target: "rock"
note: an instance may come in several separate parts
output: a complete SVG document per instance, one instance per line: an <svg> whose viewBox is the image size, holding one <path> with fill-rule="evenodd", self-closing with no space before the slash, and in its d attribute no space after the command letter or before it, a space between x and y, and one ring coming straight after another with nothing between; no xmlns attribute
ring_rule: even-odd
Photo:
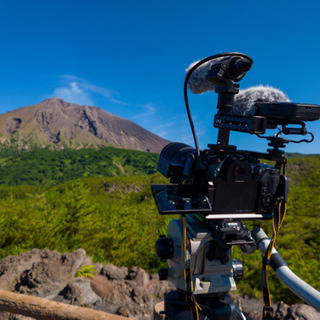
<svg viewBox="0 0 320 320"><path fill-rule="evenodd" d="M128 274L127 269L120 269L113 265L109 264L102 268L100 275L97 275L96 278L91 281L91 286L94 292L103 299L103 306L100 305L105 311L112 312L120 315L133 317L140 320L152 318L153 310L155 303L164 299L164 295L174 287L167 281L160 281L158 275L150 275L144 270L137 267L133 267ZM125 274L127 275L125 281L124 278Z"/></svg>
<svg viewBox="0 0 320 320"><path fill-rule="evenodd" d="M298 304L290 306L282 302L281 301L278 305L275 315L274 319L277 320L320 320L320 313L310 306L302 304Z"/></svg>
<svg viewBox="0 0 320 320"><path fill-rule="evenodd" d="M13 291L36 295L59 302L81 306L143 320L152 319L154 304L164 300L165 295L175 287L168 281L160 281L158 275L150 275L144 270L138 267L131 268L129 272L125 267L119 268L112 264L95 264L96 270L96 279L89 279L84 277L74 278L76 272L82 265L93 265L91 260L82 248L70 253L61 254L55 251L34 249L18 256L10 256L0 261L0 288ZM308 305L296 305L288 306L282 302L274 306L275 314L274 320L320 320L320 313ZM249 320L262 320L262 300L232 295L234 301L242 310ZM4 312L0 312L0 320L11 320L15 319L28 320L26 317L14 316Z"/></svg>
<svg viewBox="0 0 320 320"><path fill-rule="evenodd" d="M0 288L5 290L14 291L16 286L20 281L21 274L26 270L31 269L32 265L37 262L41 260L41 252L44 250L34 249L33 250L23 253L17 256L9 256L5 258L0 261Z"/></svg>
<svg viewBox="0 0 320 320"><path fill-rule="evenodd" d="M153 298L154 298L154 303L159 302L164 300L165 296L169 291L174 289L175 288L173 284L171 282L167 281L160 281L158 275L151 275L150 277L151 279L146 287L149 288L151 292L150 293Z"/></svg>
<svg viewBox="0 0 320 320"><path fill-rule="evenodd" d="M93 263L90 257L86 256L86 257L80 266L80 268L84 266L92 266L93 264ZM79 250L84 250L82 249L81 249Z"/></svg>
<svg viewBox="0 0 320 320"><path fill-rule="evenodd" d="M101 297L100 297L92 290L91 285L91 280L86 278L84 278L80 277L82 278L77 278L72 282L79 287L81 291L83 296L82 306L86 305L90 306L91 305L95 305L101 302L102 301Z"/></svg>
<svg viewBox="0 0 320 320"><path fill-rule="evenodd" d="M41 256L37 261L33 263L31 267L23 271L21 275L20 280L15 286L15 290L21 293L50 298L57 295L70 281L74 276L76 272L85 261L86 259L86 252L82 248L70 253L61 254L56 251L52 251L45 249L40 252Z"/></svg>
<svg viewBox="0 0 320 320"><path fill-rule="evenodd" d="M133 267L129 272L127 279L132 281L136 284L134 285L143 286L144 286L148 284L150 280L150 276L148 274L144 269L137 267Z"/></svg>
<svg viewBox="0 0 320 320"><path fill-rule="evenodd" d="M103 264L101 263L95 263L93 264L95 267L96 274L100 274L101 271L103 267Z"/></svg>
<svg viewBox="0 0 320 320"><path fill-rule="evenodd" d="M152 314L142 307L131 303L120 307L117 311L116 314L121 315L127 317L131 317L138 320L150 320Z"/></svg>
<svg viewBox="0 0 320 320"><path fill-rule="evenodd" d="M83 293L79 286L74 283L75 282L69 282L59 294L58 296L62 297L64 300L68 300L69 304L76 305L80 306L83 305L84 297ZM58 301L61 299L56 299L54 300ZM62 300L63 301L60 302L67 303Z"/></svg>
<svg viewBox="0 0 320 320"><path fill-rule="evenodd" d="M75 278L74 280L67 284L61 292L59 292L58 296L52 300L64 303L86 307L92 307L92 305L96 305L101 303L102 299L91 289L91 280L84 278Z"/></svg>
<svg viewBox="0 0 320 320"><path fill-rule="evenodd" d="M128 273L128 269L125 267L118 268L118 267L110 263L106 265L101 269L100 274L105 276L110 280L123 280L127 277Z"/></svg>
<svg viewBox="0 0 320 320"><path fill-rule="evenodd" d="M106 302L111 303L115 305L122 305L128 303L130 300L130 289L125 282L117 281L112 281L108 280L105 276L97 275L91 282L91 287L94 292Z"/></svg>
<svg viewBox="0 0 320 320"><path fill-rule="evenodd" d="M140 286L133 288L133 289L131 293L131 297L134 302L143 307L151 308L152 310L153 304L153 298L152 293L149 288L141 287Z"/></svg>
<svg viewBox="0 0 320 320"><path fill-rule="evenodd" d="M32 318L16 314L12 314L8 312L0 311L0 320L34 320L34 318Z"/></svg>

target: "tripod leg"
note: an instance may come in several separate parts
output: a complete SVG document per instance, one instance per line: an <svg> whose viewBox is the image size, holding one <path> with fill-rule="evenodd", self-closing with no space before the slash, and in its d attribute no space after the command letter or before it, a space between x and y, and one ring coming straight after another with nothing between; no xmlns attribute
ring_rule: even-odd
<svg viewBox="0 0 320 320"><path fill-rule="evenodd" d="M225 298L221 299L214 297L201 298L197 299L200 303L202 310L199 314L199 320L246 320L246 318L237 305L235 305L233 301L229 295L226 295ZM165 301L165 308L166 320L194 320L190 311L190 307L186 301L184 294L177 291L172 291L167 294Z"/></svg>

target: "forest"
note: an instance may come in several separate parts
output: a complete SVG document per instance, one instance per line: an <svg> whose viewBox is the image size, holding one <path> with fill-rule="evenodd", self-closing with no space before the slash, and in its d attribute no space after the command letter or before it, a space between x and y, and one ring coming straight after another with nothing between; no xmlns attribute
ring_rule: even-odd
<svg viewBox="0 0 320 320"><path fill-rule="evenodd" d="M99 149L72 149L52 150L49 148L36 148L28 151L28 150L13 148L2 148L0 151L0 184L14 186L25 184L30 185L42 185L51 186L82 177L104 177L128 175L147 174L152 174L156 172L156 166L158 155L154 153L148 153L139 151L122 149L111 147L106 147Z"/></svg>
<svg viewBox="0 0 320 320"><path fill-rule="evenodd" d="M166 179L156 172L158 154L110 148L98 150L88 149L52 151L48 149L42 149L21 152L11 149L0 152L0 231L0 258L21 253L34 248L47 248L61 252L71 251L80 247L85 249L94 262L110 262L120 266L139 266L156 273L159 267L164 267L165 263L158 260L154 252L154 246L159 234L165 234L168 222L175 217L159 215L153 200L150 187L154 183L168 183ZM287 214L282 228L276 242L276 247L293 271L305 281L320 291L320 250L320 218L320 156L305 157L296 155L288 160L287 173L290 183ZM244 279L237 284L239 292L247 295L261 297L260 283L261 253L257 252L251 255L243 255L239 249L234 247L234 258L241 260L244 266ZM294 303L299 300L274 278L271 282L271 292L275 301L284 300L288 303ZM260 225L271 237L272 231L271 221L245 222L249 230Z"/></svg>

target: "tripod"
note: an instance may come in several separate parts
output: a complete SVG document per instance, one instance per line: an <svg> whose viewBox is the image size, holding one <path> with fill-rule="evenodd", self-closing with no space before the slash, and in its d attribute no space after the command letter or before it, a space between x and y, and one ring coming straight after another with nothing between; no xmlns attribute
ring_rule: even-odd
<svg viewBox="0 0 320 320"><path fill-rule="evenodd" d="M220 320L244 320L246 319L236 304L234 303L229 294L225 294L220 296L204 297L200 297L202 296L196 298L201 308L199 315L199 320L207 320L211 319ZM192 315L190 311L190 306L185 299L185 295L181 292L175 290L167 294L165 301L165 309L166 319L181 320L193 320Z"/></svg>
<svg viewBox="0 0 320 320"><path fill-rule="evenodd" d="M231 260L231 243L239 245L242 250L249 254L254 252L258 248L264 255L270 240L261 228L254 229L251 233L242 223L235 222L231 223L204 225L191 215L187 219L191 248L191 262L194 272L193 278L195 285L194 291L196 301L201 309L198 316L198 320L242 320L246 319L238 307L230 297L229 292L235 289L234 279L241 279L243 275L242 264L237 260ZM160 270L159 274L161 279L168 279L176 285L176 289L167 294L164 304L164 320L194 320L192 313L192 305L186 301L186 295L184 281L181 277L181 265L177 259L168 260L169 268ZM320 312L320 293L294 274L277 251L273 249L271 257L271 266L280 280L295 294ZM170 222L168 228L168 235L172 236L172 232L176 232L175 242L181 236L182 228L182 222L180 218ZM214 246L215 238L221 240L220 245ZM209 261L213 256L221 258ZM222 243L226 243L226 247L221 248ZM212 234L208 234L208 230L213 230ZM174 248L179 251L179 244Z"/></svg>
<svg viewBox="0 0 320 320"><path fill-rule="evenodd" d="M166 319L172 319L176 320L183 319L193 319L192 313L190 313L191 301L196 302L199 307L199 319L219 319L241 320L245 318L239 309L234 303L229 295L229 291L236 289L235 280L242 280L243 272L241 261L232 259L232 245L239 245L242 250L247 253L253 253L256 247L250 231L240 222L224 222L216 223L209 221L203 221L196 215L188 215L186 218L186 226L188 231L189 247L189 256L190 268L192 271L192 289L193 298L187 302L186 299L186 279L183 260L183 250L182 246L183 232L183 223L182 218L171 221L168 226L167 233L168 238L160 238L157 243L157 253L159 257L168 259L168 269L162 269L159 271L160 279L168 279L178 288L166 295L165 306ZM167 255L170 251L175 252L175 255ZM172 250L168 249L170 246Z"/></svg>

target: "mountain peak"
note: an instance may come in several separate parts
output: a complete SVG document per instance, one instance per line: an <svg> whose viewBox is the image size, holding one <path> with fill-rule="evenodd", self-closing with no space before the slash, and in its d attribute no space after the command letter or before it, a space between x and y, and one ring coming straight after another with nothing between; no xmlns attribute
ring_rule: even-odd
<svg viewBox="0 0 320 320"><path fill-rule="evenodd" d="M0 144L11 145L13 140L18 147L29 149L32 146L45 147L50 146L57 149L68 148L82 148L93 147L98 148L104 146L113 146L126 149L134 149L144 151L159 152L169 142L150 132L136 124L126 119L118 117L98 107L91 107L67 102L57 97L54 97L43 101L37 104L21 108L2 115L0 115Z"/></svg>
<svg viewBox="0 0 320 320"><path fill-rule="evenodd" d="M64 100L59 98L59 97L55 97L53 98L49 98L44 100L37 105L50 104L61 105L62 107L66 107L72 104L74 103L65 102L67 101Z"/></svg>

